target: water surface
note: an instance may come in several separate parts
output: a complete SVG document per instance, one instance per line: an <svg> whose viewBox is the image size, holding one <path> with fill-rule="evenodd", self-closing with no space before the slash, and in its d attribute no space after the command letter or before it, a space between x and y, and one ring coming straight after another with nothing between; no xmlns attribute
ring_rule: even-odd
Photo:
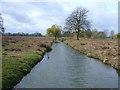
<svg viewBox="0 0 120 90"><path fill-rule="evenodd" d="M24 77L21 81L21 82L16 85L15 88L118 88L118 75L115 69L102 63L98 60L93 59L81 54L77 51L75 50L63 43L60 43L53 45L53 50L50 52L45 54L43 60L36 65L31 71L31 72ZM48 60L48 56L50 57Z"/></svg>

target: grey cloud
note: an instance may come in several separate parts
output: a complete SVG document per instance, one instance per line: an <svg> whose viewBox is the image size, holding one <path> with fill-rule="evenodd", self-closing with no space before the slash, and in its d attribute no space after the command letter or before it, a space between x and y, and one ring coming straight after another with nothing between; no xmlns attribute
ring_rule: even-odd
<svg viewBox="0 0 120 90"><path fill-rule="evenodd" d="M29 18L27 14L29 13L26 13L27 11L28 10L24 8L26 7L22 7L22 5L20 4L8 3L10 4L6 3L3 5L3 13L6 14L10 15L11 17L17 21L21 22L22 23L32 23L31 19ZM17 5L21 5L20 7Z"/></svg>
<svg viewBox="0 0 120 90"><path fill-rule="evenodd" d="M3 10L5 14L10 16L11 18L12 19L7 19L6 22L7 25L5 26L10 30L8 31L14 32L15 30L11 30L15 28L12 27L16 25L17 22L21 27L22 28L16 27L16 32L17 31L28 32L34 32L38 31L42 33L43 34L45 34L47 28L51 26L53 24L59 24L63 26L65 21L65 20L68 16L74 9L75 8L81 6L85 7L89 10L88 17L92 22L93 26L91 27L96 28L100 29L98 30L111 29L117 29L117 24L116 20L118 19L116 13L111 13L112 7L113 7L112 5L117 5L112 3L102 3L91 2L87 3L83 2L78 3L73 3L65 2L67 3L61 2L32 2L16 3L12 3L8 2L10 3L3 3L4 10ZM111 6L110 8L110 5L108 9L108 5L110 4ZM15 22L11 22L12 21L13 18ZM10 22L12 23L9 25L8 25ZM115 11L115 8L114 9ZM6 20L6 17L5 18Z"/></svg>

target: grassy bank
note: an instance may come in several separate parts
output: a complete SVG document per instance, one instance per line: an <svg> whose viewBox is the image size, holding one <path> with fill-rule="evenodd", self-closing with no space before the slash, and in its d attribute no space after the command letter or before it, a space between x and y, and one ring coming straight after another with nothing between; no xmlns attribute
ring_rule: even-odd
<svg viewBox="0 0 120 90"><path fill-rule="evenodd" d="M38 37L2 37L2 42L3 40L2 45L2 88L11 88L19 82L23 77L25 75L29 72L30 72L31 68L43 58L44 53L51 50L51 48L50 48L52 44L52 38Z"/></svg>
<svg viewBox="0 0 120 90"><path fill-rule="evenodd" d="M119 58L118 57L120 54L118 51L119 48L120 50L120 47L118 47L118 40L108 39L88 39L82 38L79 40L78 40L71 38L66 38L64 41L64 42L73 48L90 57L98 59L102 61L103 63L108 64L117 69L120 70L118 63L119 59L118 61Z"/></svg>

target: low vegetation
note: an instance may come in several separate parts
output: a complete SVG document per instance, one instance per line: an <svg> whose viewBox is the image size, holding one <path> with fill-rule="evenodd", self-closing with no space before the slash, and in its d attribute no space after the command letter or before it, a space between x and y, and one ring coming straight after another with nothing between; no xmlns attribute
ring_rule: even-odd
<svg viewBox="0 0 120 90"><path fill-rule="evenodd" d="M66 37L66 41L64 38L64 42L69 45L73 48L81 52L82 53L87 55L87 56L95 58L101 60L103 63L108 64L117 69L120 70L119 64L118 61L119 63L118 58L119 60L118 56L120 56L120 52L117 51L120 49L120 45L118 48L118 40L112 39L89 39L81 38L80 40L76 40L73 38L71 38L67 39Z"/></svg>
<svg viewBox="0 0 120 90"><path fill-rule="evenodd" d="M29 71L30 73L31 68L37 63L41 60L45 52L49 51L51 50L52 40L54 38L38 37L18 37L12 36L14 37L10 36L3 36L2 39L3 43L2 44L2 80L3 88L11 88L21 80L23 76L27 74Z"/></svg>
<svg viewBox="0 0 120 90"><path fill-rule="evenodd" d="M115 39L119 39L120 37L120 33L118 33L114 36L112 37Z"/></svg>

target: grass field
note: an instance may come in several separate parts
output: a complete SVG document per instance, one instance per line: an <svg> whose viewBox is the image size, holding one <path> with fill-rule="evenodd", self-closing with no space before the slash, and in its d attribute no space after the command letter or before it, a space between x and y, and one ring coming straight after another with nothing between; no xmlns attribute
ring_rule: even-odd
<svg viewBox="0 0 120 90"><path fill-rule="evenodd" d="M2 39L2 87L5 88L11 88L21 80L23 76L27 74L29 71L30 73L31 68L37 63L41 60L45 52L50 51L51 49L52 42L53 38L45 37L23 37L7 36L3 36Z"/></svg>
<svg viewBox="0 0 120 90"><path fill-rule="evenodd" d="M119 49L120 51L120 46L118 44L118 40L114 39L88 39L82 38L79 40L77 40L73 38L69 38L69 39L67 38L64 42L69 45L73 48L90 57L91 57L101 60L103 63L108 64L117 69L120 70L119 63L120 62L119 59L120 54Z"/></svg>
<svg viewBox="0 0 120 90"><path fill-rule="evenodd" d="M53 38L47 37L23 37L7 36L3 36L2 39L2 83L3 88L11 88L19 82L22 78L24 76L29 72L30 72L31 68L40 61L43 57L44 53L51 50L51 46L53 42ZM92 57L101 60L103 63L108 64L117 69L120 71L119 64L119 60L118 56L120 56L120 52L117 51L120 50L120 48L118 44L118 40L112 39L88 39L82 38L79 40L77 40L73 38L65 38L60 40L69 45L73 48L90 57Z"/></svg>

